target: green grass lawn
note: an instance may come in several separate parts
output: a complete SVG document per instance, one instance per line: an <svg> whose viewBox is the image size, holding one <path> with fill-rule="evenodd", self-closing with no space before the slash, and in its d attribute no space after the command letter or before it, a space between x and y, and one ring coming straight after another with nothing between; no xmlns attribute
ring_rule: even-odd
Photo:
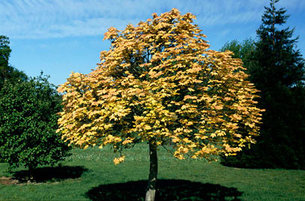
<svg viewBox="0 0 305 201"><path fill-rule="evenodd" d="M149 168L148 153L148 145L141 144L126 152L126 158L124 163L115 166L112 161L114 155L110 149L99 150L98 148L90 148L86 150L74 149L71 156L57 168L41 168L37 170L36 182L30 183L22 182L23 175L26 174L22 168L13 174L7 173L7 164L0 163L0 178L16 176L21 183L8 185L0 184L0 201L11 200L101 200L143 200ZM203 160L178 160L173 157L162 148L158 151L159 165L159 176L157 200L247 200L264 201L293 200L298 201L305 200L305 171L301 170L263 169L244 169L228 167L223 166L218 163L209 163Z"/></svg>

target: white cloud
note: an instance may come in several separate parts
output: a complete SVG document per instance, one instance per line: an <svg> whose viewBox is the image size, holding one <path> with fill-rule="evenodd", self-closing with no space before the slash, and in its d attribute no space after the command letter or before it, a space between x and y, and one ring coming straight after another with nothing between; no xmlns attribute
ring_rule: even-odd
<svg viewBox="0 0 305 201"><path fill-rule="evenodd" d="M261 0L216 0L212 1L208 0L158 0L154 1L148 0L87 0L0 0L0 18L1 24L0 29L0 33L13 38L52 38L74 36L80 36L101 35L111 26L122 28L129 23L135 24L141 20L149 18L153 12L161 13L169 10L174 7L178 8L182 13L191 12L198 16L198 22L206 26L222 25L238 23L249 23L260 20L261 15L263 11L263 7L268 2ZM283 6L293 9L302 6L304 9L305 5L303 0L283 0Z"/></svg>

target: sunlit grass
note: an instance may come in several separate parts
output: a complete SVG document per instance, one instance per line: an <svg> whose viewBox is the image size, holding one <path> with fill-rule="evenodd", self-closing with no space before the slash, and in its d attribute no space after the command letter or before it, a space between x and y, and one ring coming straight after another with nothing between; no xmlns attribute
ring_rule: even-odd
<svg viewBox="0 0 305 201"><path fill-rule="evenodd" d="M75 167L83 166L85 170L80 177L48 180L37 183L25 183L10 185L4 185L0 184L0 200L89 200L93 198L87 195L93 189L101 185L123 183L133 181L147 180L149 167L148 148L147 144L140 144L129 150L125 151L126 157L125 162L119 165L114 165L112 161L115 156L111 149L106 147L103 151L96 148L90 148L85 150L73 149L73 154L61 165ZM267 200L297 200L295 201L305 200L305 171L300 170L262 169L244 169L228 167L223 166L218 163L209 163L204 160L176 160L172 155L162 148L158 151L159 163L159 179L168 180L186 180L192 182L199 182L203 185L210 184L216 186L220 186L226 189L233 188L242 195L237 196L241 200L256 200L260 201ZM12 176L7 170L7 164L0 163L0 178L3 176ZM191 197L186 200L192 200ZM193 194L190 190L189 194Z"/></svg>

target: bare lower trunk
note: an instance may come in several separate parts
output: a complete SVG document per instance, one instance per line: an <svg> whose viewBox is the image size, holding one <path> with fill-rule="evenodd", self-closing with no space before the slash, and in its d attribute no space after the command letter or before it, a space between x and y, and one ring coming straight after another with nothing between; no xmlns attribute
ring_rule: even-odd
<svg viewBox="0 0 305 201"><path fill-rule="evenodd" d="M155 199L156 190L156 186L158 170L158 165L157 152L157 148L156 144L154 144L152 140L151 142L150 140L149 145L150 164L150 168L148 185L146 193L145 201L154 201Z"/></svg>
<svg viewBox="0 0 305 201"><path fill-rule="evenodd" d="M32 182L34 178L33 176L33 172L34 168L33 169L32 165L29 165L28 170L28 182Z"/></svg>

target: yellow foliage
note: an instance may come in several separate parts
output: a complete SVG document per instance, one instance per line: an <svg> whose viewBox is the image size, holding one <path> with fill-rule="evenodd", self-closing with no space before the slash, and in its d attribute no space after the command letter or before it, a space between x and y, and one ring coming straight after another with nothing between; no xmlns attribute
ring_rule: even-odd
<svg viewBox="0 0 305 201"><path fill-rule="evenodd" d="M113 161L115 165L117 165L121 163L125 160L125 156L121 156L117 158L113 158L115 159Z"/></svg>
<svg viewBox="0 0 305 201"><path fill-rule="evenodd" d="M253 137L258 135L262 110L256 107L257 90L254 85L247 80L247 75L240 59L231 58L232 53L228 51L224 52L209 50L209 45L197 25L192 22L195 16L189 13L182 15L176 8L160 15L153 14L153 18L144 22L140 22L137 26L129 25L122 31L112 27L104 34L104 39L110 40L111 46L109 50L100 52L100 62L95 70L88 74L72 73L65 83L57 90L63 94L63 110L60 115L58 132L62 133L62 138L72 144L85 148L89 146L97 145L101 148L107 145L112 145L117 152L134 143L153 140L157 146L169 142L175 149L174 157L184 159L186 155L196 158L204 157L210 160L215 155L222 153L227 154L234 154L247 144L254 143ZM125 155L115 159L113 163L118 164L124 161Z"/></svg>
<svg viewBox="0 0 305 201"><path fill-rule="evenodd" d="M128 144L133 142L133 139L132 138L128 138L126 139L121 143L124 145Z"/></svg>

